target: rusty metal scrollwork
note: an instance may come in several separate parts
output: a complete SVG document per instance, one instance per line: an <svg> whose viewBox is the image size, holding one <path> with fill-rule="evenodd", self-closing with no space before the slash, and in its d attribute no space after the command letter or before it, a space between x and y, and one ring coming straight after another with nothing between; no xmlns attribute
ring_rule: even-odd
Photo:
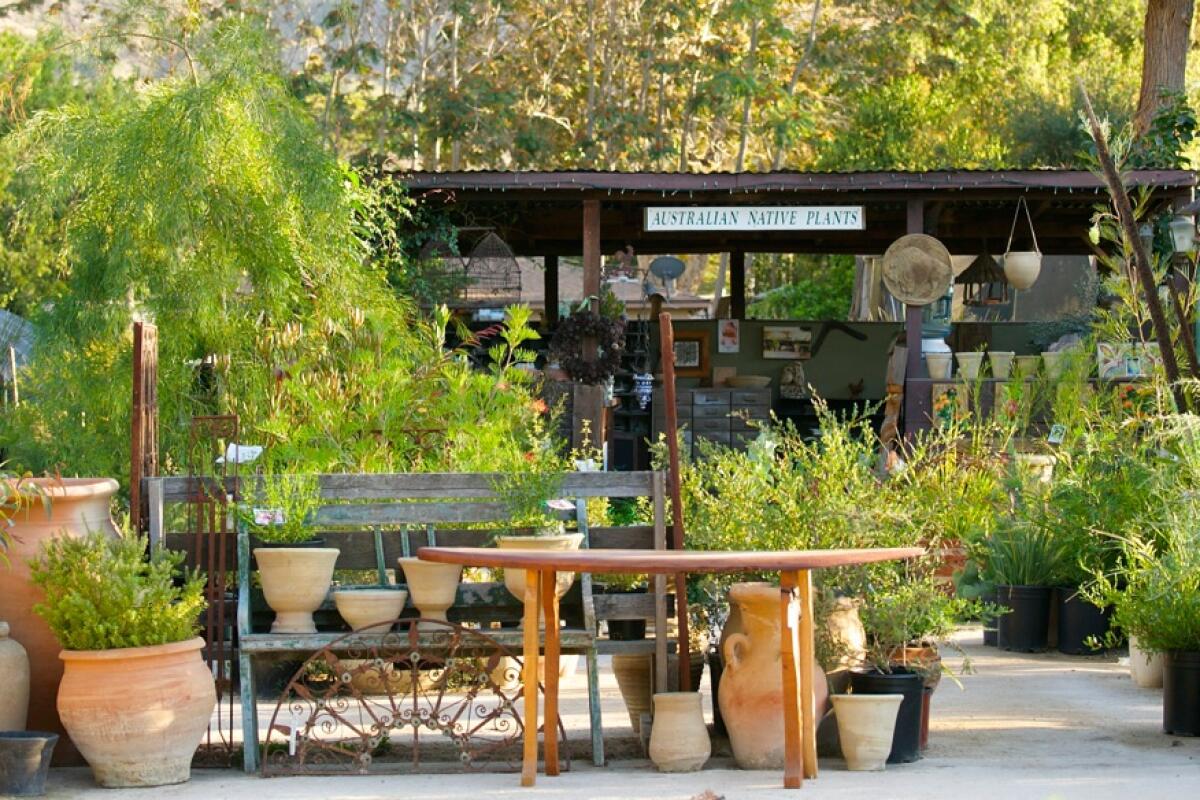
<svg viewBox="0 0 1200 800"><path fill-rule="evenodd" d="M434 620L405 619L373 626L339 637L310 656L289 680L272 715L263 747L262 772L266 776L292 774L361 774L370 773L421 770L424 750L426 766L456 764L466 771L519 771L524 724L519 712L522 702L521 657L481 631ZM565 728L555 719L555 732L565 743Z"/></svg>

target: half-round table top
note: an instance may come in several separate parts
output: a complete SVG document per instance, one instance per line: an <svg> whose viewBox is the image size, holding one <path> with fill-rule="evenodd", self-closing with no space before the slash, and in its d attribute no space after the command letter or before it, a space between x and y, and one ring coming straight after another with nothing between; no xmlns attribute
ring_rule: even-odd
<svg viewBox="0 0 1200 800"><path fill-rule="evenodd" d="M793 571L854 565L919 557L925 552L922 548L845 549L785 551L717 551L618 549L604 549L571 551L536 549L506 549L463 547L421 547L416 554L421 560L475 567L492 567L571 571L594 573L647 573L654 574L780 571Z"/></svg>

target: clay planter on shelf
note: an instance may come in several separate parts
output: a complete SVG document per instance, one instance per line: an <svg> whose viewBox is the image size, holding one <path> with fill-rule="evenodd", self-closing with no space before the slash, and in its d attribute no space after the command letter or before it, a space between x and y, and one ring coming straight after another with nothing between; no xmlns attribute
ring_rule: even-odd
<svg viewBox="0 0 1200 800"><path fill-rule="evenodd" d="M31 731L0 731L0 796L5 797L41 796L43 792L54 748L59 740L59 734Z"/></svg>
<svg viewBox="0 0 1200 800"><path fill-rule="evenodd" d="M55 699L64 669L58 655L62 648L44 621L32 612L33 606L43 600L43 592L30 581L29 562L36 558L41 542L56 536L81 537L98 530L117 536L109 511L111 499L118 489L117 481L107 478L65 478L60 480L43 478L24 481L23 485L38 485L49 499L49 514L40 500L34 499L32 505L12 516L12 543L8 552L9 566L0 565L0 617L11 625L11 636L27 650L30 666L28 727L32 729L62 734L64 730L55 707ZM58 765L79 765L83 763L76 749L64 734L55 750L54 763Z"/></svg>
<svg viewBox="0 0 1200 800"><path fill-rule="evenodd" d="M988 351L988 358L991 368L992 376L997 379L1006 380L1010 377L1011 370L1015 356L1015 352L1009 351Z"/></svg>
<svg viewBox="0 0 1200 800"><path fill-rule="evenodd" d="M497 549L525 549L571 551L578 550L583 540L583 533L519 536L497 536L496 541ZM524 601L526 585L526 572L522 569L505 569L504 574L504 583L509 592L520 601ZM557 572L555 594L561 599L575 581L575 572ZM539 604L539 625L544 625L544 615Z"/></svg>
<svg viewBox="0 0 1200 800"><path fill-rule="evenodd" d="M952 354L947 352L943 353L930 352L924 354L925 359L928 372L931 379L939 380L947 380L951 377L952 363Z"/></svg>
<svg viewBox="0 0 1200 800"><path fill-rule="evenodd" d="M447 612L456 600L458 586L461 579L462 565L445 564L423 561L414 557L398 558L397 563L404 576L404 580L413 603L417 607L420 617L427 620L448 621ZM421 625L420 627L427 628L436 626Z"/></svg>
<svg viewBox="0 0 1200 800"><path fill-rule="evenodd" d="M326 599L339 552L337 548L315 547L283 547L266 546L254 548L253 553L259 569L265 600L276 614L271 633L316 633L316 628L312 615Z"/></svg>
<svg viewBox="0 0 1200 800"><path fill-rule="evenodd" d="M1060 378L1066 365L1065 361L1068 355L1067 351L1044 351L1042 354L1042 359L1045 369L1046 378L1053 380Z"/></svg>
<svg viewBox="0 0 1200 800"><path fill-rule="evenodd" d="M1027 380L1032 379L1035 375L1041 362L1041 357L1038 355L1017 355L1014 359L1017 368L1020 372L1023 378Z"/></svg>
<svg viewBox="0 0 1200 800"><path fill-rule="evenodd" d="M835 695L831 697L837 721L841 749L849 771L883 771L891 749L897 716L904 694L854 694L849 695Z"/></svg>
<svg viewBox="0 0 1200 800"><path fill-rule="evenodd" d="M653 668L653 655L648 653L638 654L625 654L617 653L612 655L612 668L628 713L631 725L636 735L641 732L641 715L651 713L653 692L652 684Z"/></svg>
<svg viewBox="0 0 1200 800"><path fill-rule="evenodd" d="M5 621L0 621L0 731L21 731L25 730L29 703L30 665L26 651L19 643L9 638L10 627Z"/></svg>
<svg viewBox="0 0 1200 800"><path fill-rule="evenodd" d="M66 665L56 704L66 729L91 767L97 783L105 787L138 787L180 783L189 780L191 761L209 723L216 701L213 676L199 654L205 643L200 637L185 641L153 646L93 651L62 651L60 657Z"/></svg>
<svg viewBox="0 0 1200 800"><path fill-rule="evenodd" d="M1136 685L1142 688L1154 688L1161 689L1163 685L1163 662L1164 658L1162 653L1148 653L1140 648L1135 637L1131 635L1129 639L1129 664L1131 676Z"/></svg>
<svg viewBox="0 0 1200 800"><path fill-rule="evenodd" d="M723 669L720 681L718 702L736 763L743 769L782 769L784 756L784 738L781 648L780 588L768 583L734 583L729 592L731 603L737 606L740 622L746 632L722 632ZM828 692L824 670L814 659L814 684L812 688L816 718L820 719L825 714Z"/></svg>
<svg viewBox="0 0 1200 800"><path fill-rule="evenodd" d="M406 603L408 592L402 589L383 587L361 587L334 590L333 595L336 608L343 619L355 631L385 622L392 622L399 617Z"/></svg>
<svg viewBox="0 0 1200 800"><path fill-rule="evenodd" d="M711 754L711 744L704 720L700 692L670 692L655 694L653 700L655 711L649 746L649 756L660 772L689 772L701 770Z"/></svg>
<svg viewBox="0 0 1200 800"><path fill-rule="evenodd" d="M967 352L955 352L954 356L959 368L959 374L964 380L973 381L978 379L984 356L984 352L972 351Z"/></svg>

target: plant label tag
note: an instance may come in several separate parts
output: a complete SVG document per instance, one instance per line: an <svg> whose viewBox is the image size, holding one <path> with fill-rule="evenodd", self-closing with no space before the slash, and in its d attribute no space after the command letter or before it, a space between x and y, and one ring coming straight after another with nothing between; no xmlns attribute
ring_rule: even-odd
<svg viewBox="0 0 1200 800"><path fill-rule="evenodd" d="M254 523L257 525L282 525L285 521L285 516L282 509L272 508L254 508L253 513Z"/></svg>
<svg viewBox="0 0 1200 800"><path fill-rule="evenodd" d="M1066 433L1066 429L1065 425L1057 423L1052 425L1047 440L1051 445L1058 445L1063 443Z"/></svg>

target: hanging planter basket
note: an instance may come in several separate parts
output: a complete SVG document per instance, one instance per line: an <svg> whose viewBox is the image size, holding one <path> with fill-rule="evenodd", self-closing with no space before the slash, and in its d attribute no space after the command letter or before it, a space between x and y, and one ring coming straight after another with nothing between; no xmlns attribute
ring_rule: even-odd
<svg viewBox="0 0 1200 800"><path fill-rule="evenodd" d="M1028 289L1034 284L1039 276L1043 257L1037 245L1036 235L1027 203L1023 195L1019 198L1003 262L1004 274L1011 286L1020 290ZM1022 207L1024 209L1033 243L1033 251L1012 251L1011 247Z"/></svg>

